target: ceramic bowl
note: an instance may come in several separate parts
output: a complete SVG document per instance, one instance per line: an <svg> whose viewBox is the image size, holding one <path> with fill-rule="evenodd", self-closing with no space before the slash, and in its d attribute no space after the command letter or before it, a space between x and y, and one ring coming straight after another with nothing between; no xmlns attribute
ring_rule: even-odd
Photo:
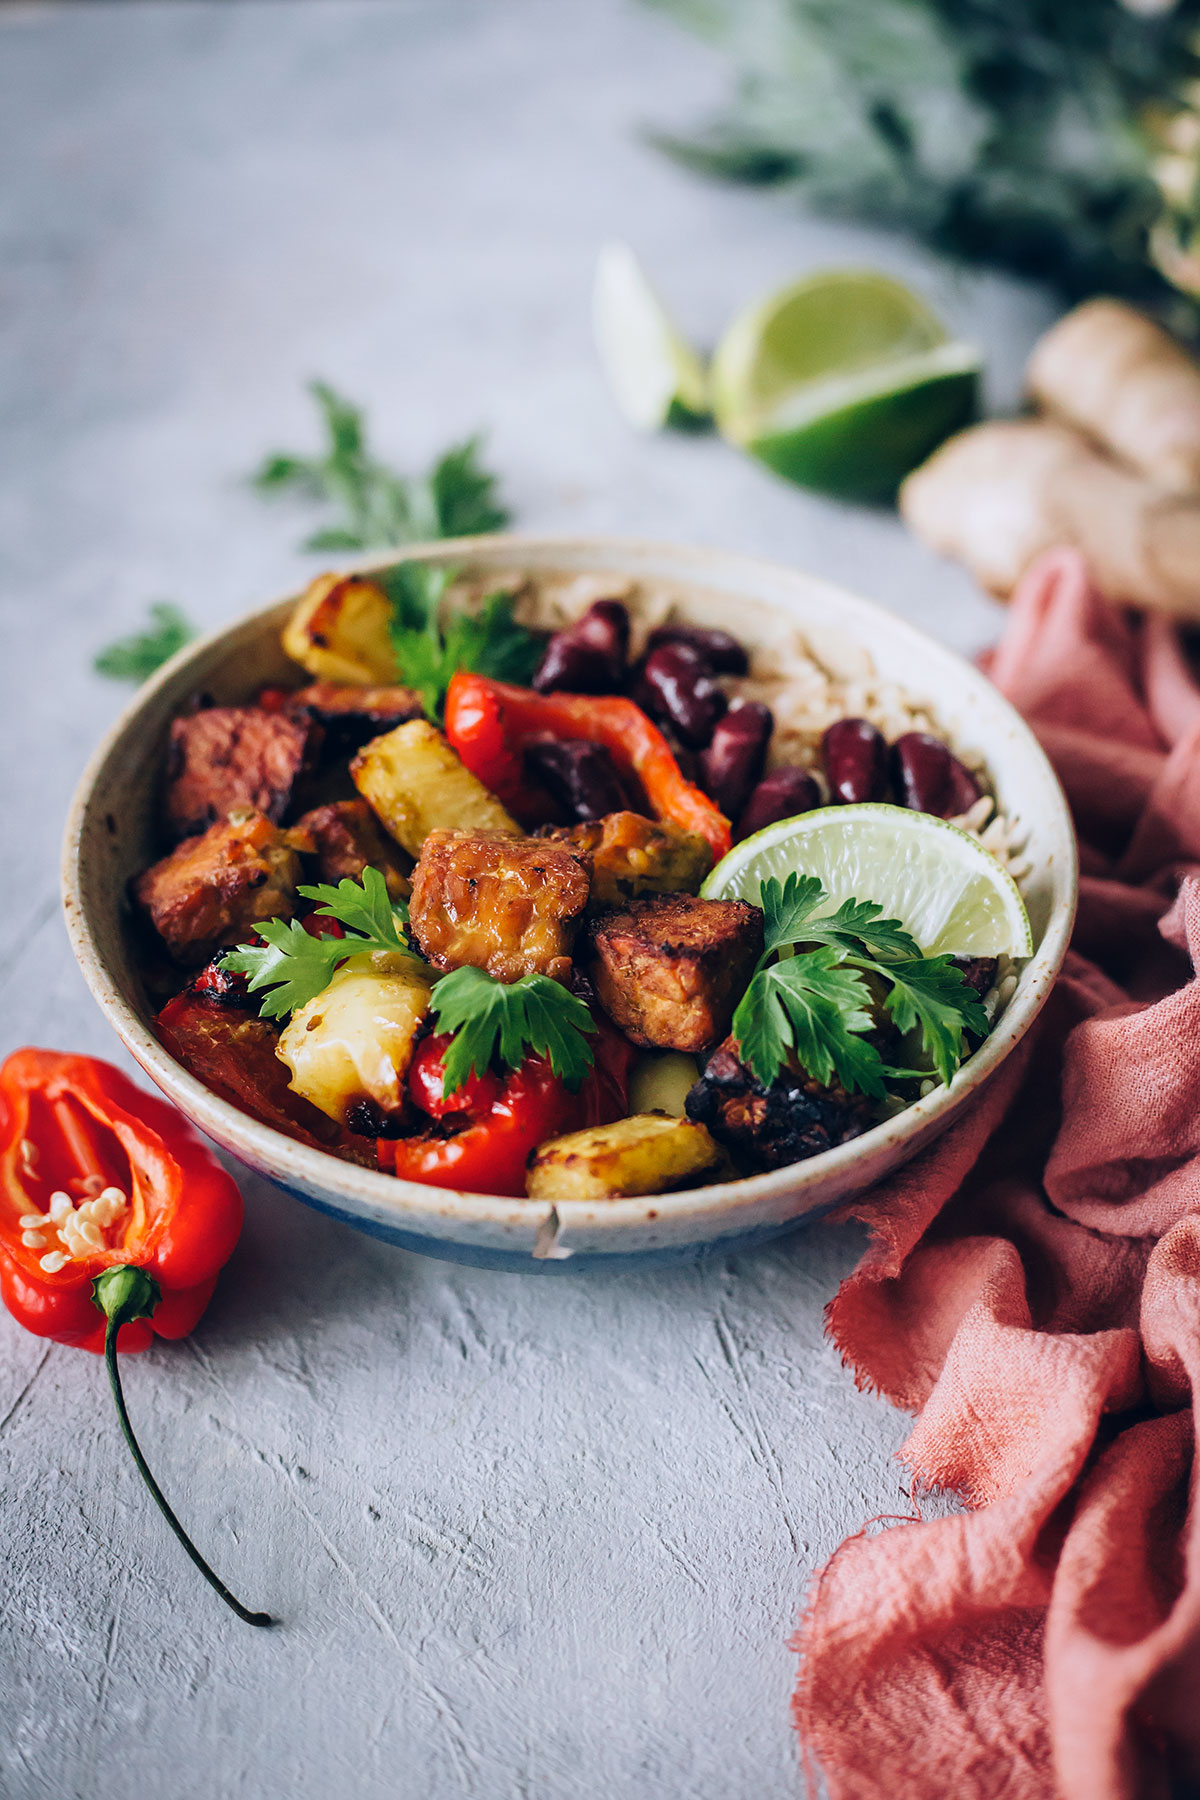
<svg viewBox="0 0 1200 1800"><path fill-rule="evenodd" d="M681 1259L745 1248L819 1216L874 1183L925 1146L967 1108L1028 1030L1047 997L1066 951L1077 893L1074 834L1060 785L1028 727L984 677L962 659L884 609L798 571L732 554L625 540L499 536L424 548L421 560L453 564L471 577L523 569L538 575L602 572L671 591L698 623L725 623L743 640L767 647L800 629L822 658L870 655L877 670L926 703L957 742L984 754L1003 809L1025 827L1034 871L1025 889L1036 947L994 1032L951 1083L855 1140L801 1164L743 1180L647 1198L549 1204L435 1189L347 1164L252 1120L212 1093L169 1056L155 1036L126 927L126 882L159 852L152 831L158 777L169 720L198 689L226 703L244 700L262 684L296 677L279 644L280 627L296 597L291 595L184 649L141 689L94 755L75 797L65 843L64 900L71 941L89 986L116 1032L150 1078L215 1143L304 1201L398 1246L447 1259L506 1269L545 1270ZM388 556L359 566L379 569L396 559Z"/></svg>

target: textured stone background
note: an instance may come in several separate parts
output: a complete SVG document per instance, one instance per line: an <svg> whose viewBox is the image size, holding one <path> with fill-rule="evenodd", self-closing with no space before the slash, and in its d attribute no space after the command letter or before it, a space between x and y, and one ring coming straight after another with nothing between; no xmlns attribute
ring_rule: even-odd
<svg viewBox="0 0 1200 1800"><path fill-rule="evenodd" d="M0 7L0 579L7 874L0 958L0 1049L28 1040L120 1056L71 962L56 905L57 838L73 782L123 695L89 673L91 652L164 594L213 625L312 572L294 548L306 521L251 497L238 478L270 446L311 440L302 379L319 372L370 403L382 450L409 466L481 423L522 526L636 532L747 549L804 565L881 599L967 651L995 632L995 610L907 539L894 519L804 497L710 440L636 441L612 413L589 346L588 289L597 244L618 233L639 247L689 330L709 341L738 304L806 266L868 259L911 277L992 353L994 394L1011 401L1024 352L1049 309L1037 292L953 272L887 236L801 219L783 199L701 185L639 144L639 125L690 120L719 91L719 70L688 38L620 0L182 3ZM1 1791L12 1800L257 1797L773 1800L802 1790L786 1708L795 1669L787 1645L810 1571L868 1516L903 1510L902 1418L855 1388L822 1338L822 1307L862 1247L856 1232L816 1228L753 1258L646 1276L519 1278L456 1269L395 1252L323 1220L248 1177L247 1234L196 1337L128 1367L129 1402L162 1481L231 1586L284 1621L271 1635L248 1632L204 1591L146 1502L117 1435L100 1364L0 1323Z"/></svg>

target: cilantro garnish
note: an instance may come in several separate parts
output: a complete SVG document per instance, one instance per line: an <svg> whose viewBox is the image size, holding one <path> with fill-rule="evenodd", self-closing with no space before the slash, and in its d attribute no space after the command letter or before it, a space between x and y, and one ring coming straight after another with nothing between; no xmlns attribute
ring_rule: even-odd
<svg viewBox="0 0 1200 1800"><path fill-rule="evenodd" d="M911 936L898 921L882 917L883 907L873 902L846 901L832 913L819 912L829 898L817 876L791 874L782 885L773 877L762 884L765 953L733 1017L733 1032L745 1061L759 1081L768 1086L793 1057L823 1086L835 1076L846 1089L883 1099L885 1077L907 1077L919 1072L888 1068L866 1034L875 1027L868 976L887 986L883 1003L901 1033L920 1028L923 1046L941 1080L948 1084L962 1059L964 1032L985 1036L990 1026L982 1003L949 956L923 957ZM796 945L805 946L794 956L772 963L776 951Z"/></svg>
<svg viewBox="0 0 1200 1800"><path fill-rule="evenodd" d="M393 603L392 641L403 680L420 693L427 715L438 723L451 676L460 669L524 685L530 680L545 648L541 641L514 620L511 597L499 591L486 597L478 613L457 612L442 620L441 600L456 571L417 563L403 563L377 577Z"/></svg>
<svg viewBox="0 0 1200 1800"><path fill-rule="evenodd" d="M368 951L408 951L407 908L391 900L381 871L367 867L360 883L347 877L336 885L320 884L299 887L300 895L321 902L315 909L319 916L338 920L348 930L345 937L310 935L298 921L274 919L255 926L263 944L238 946L221 957L221 966L230 972L247 975L251 994L270 989L259 1008L262 1017L281 1017L302 1006L326 988L341 962Z"/></svg>
<svg viewBox="0 0 1200 1800"><path fill-rule="evenodd" d="M469 965L439 976L429 971L435 984L430 1009L441 1030L454 1036L444 1060L446 1095L462 1087L473 1070L481 1072L496 1058L507 1068L518 1068L530 1051L547 1055L553 1072L574 1092L594 1063L588 1037L597 1030L587 1005L561 984L537 973L505 985L481 969ZM311 936L298 921L270 920L255 926L263 944L240 946L221 957L222 968L246 975L251 994L268 990L260 1006L260 1016L278 1019L321 994L342 962L368 951L415 953L409 945L406 907L389 899L383 874L368 866L361 879L299 887L300 894L319 903L316 914L341 922L346 937Z"/></svg>
<svg viewBox="0 0 1200 1800"><path fill-rule="evenodd" d="M382 548L433 538L470 535L503 529L509 516L496 497L497 478L479 463L480 439L476 435L444 452L424 477L401 477L369 452L364 412L325 382L313 380L309 389L319 408L327 442L323 455L309 458L288 452L269 454L251 479L264 494L289 490L339 510L340 516L304 541L307 550L338 550Z"/></svg>
<svg viewBox="0 0 1200 1800"><path fill-rule="evenodd" d="M531 974L506 985L474 966L464 966L442 977L435 987L430 1005L441 1030L455 1034L444 1059L446 1095L465 1084L471 1073L485 1070L496 1053L508 1068L517 1068L530 1051L547 1055L554 1074L560 1077L571 1091L576 1091L593 1063L593 1051L586 1038L597 1030L587 1005L562 985L542 974Z"/></svg>
<svg viewBox="0 0 1200 1800"><path fill-rule="evenodd" d="M149 623L146 629L116 640L100 651L94 658L93 667L97 673L110 679L142 683L196 635L195 628L178 607L168 602L152 603L149 609Z"/></svg>

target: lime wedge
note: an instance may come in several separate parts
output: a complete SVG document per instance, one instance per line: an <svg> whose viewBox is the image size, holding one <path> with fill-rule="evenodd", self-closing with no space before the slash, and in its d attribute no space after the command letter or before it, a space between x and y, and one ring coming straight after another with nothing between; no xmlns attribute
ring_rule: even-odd
<svg viewBox="0 0 1200 1800"><path fill-rule="evenodd" d="M672 322L647 279L633 251L625 243L613 242L602 248L597 263L593 299L594 333L608 383L622 415L639 430L652 431L667 426L694 428L709 421L708 383L703 363Z"/></svg>
<svg viewBox="0 0 1200 1800"><path fill-rule="evenodd" d="M731 324L716 351L711 372L713 409L722 434L792 481L846 498L890 498L905 475L976 411L981 356L973 346L950 340L942 324L921 299L898 282L873 270L830 270L795 283L742 312Z"/></svg>
<svg viewBox="0 0 1200 1800"><path fill-rule="evenodd" d="M700 891L705 898L739 898L758 904L763 882L772 875L782 882L791 871L818 876L830 897L830 911L848 899L880 903L884 916L900 920L926 954L1027 957L1033 953L1033 940L1025 907L1012 877L979 842L956 826L926 814L882 803L827 807L775 823L739 844L714 867Z"/></svg>

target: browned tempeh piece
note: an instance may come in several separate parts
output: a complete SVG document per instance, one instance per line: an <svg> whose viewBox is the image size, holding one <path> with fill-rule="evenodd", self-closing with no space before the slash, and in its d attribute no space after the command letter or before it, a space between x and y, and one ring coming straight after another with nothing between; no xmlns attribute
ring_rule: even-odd
<svg viewBox="0 0 1200 1800"><path fill-rule="evenodd" d="M248 935L256 922L278 916L292 916L300 870L298 855L287 843L284 834L262 814L244 809L184 843L137 878L132 887L134 901L150 921L175 961L188 967L205 963L219 947L235 944Z"/></svg>
<svg viewBox="0 0 1200 1800"><path fill-rule="evenodd" d="M287 835L293 847L318 859L320 880L334 884L345 878L360 880L366 867L375 867L383 874L392 899L404 899L410 891L410 883L401 866L396 844L383 831L370 807L361 798L324 804L305 813Z"/></svg>
<svg viewBox="0 0 1200 1800"><path fill-rule="evenodd" d="M173 720L168 745L165 815L169 834L179 840L202 832L237 806L251 807L278 824L292 807L319 751L323 729L314 718L267 711L255 706L210 707Z"/></svg>
<svg viewBox="0 0 1200 1800"><path fill-rule="evenodd" d="M413 932L425 957L439 969L448 970L471 964L508 983L534 972L565 981L570 971L572 947L588 898L591 869L586 855L563 845L496 832L466 833L434 829L425 840L414 875L410 914Z"/></svg>
<svg viewBox="0 0 1200 1800"><path fill-rule="evenodd" d="M664 894L645 898L598 916L590 927L593 952L588 968L598 996L611 1017L634 1043L697 1053L724 1036L763 948L763 914L758 908L738 900L706 900L683 894Z"/></svg>

